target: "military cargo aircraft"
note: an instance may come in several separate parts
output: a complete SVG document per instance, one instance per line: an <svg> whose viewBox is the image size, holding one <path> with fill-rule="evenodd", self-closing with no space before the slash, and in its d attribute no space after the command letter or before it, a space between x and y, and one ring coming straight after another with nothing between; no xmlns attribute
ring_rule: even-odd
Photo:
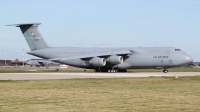
<svg viewBox="0 0 200 112"><path fill-rule="evenodd" d="M187 54L179 49L178 48L170 47L139 47L117 48L91 48L69 47L52 47L48 45L45 41L43 37L38 30L38 26L42 23L29 23L27 24L22 24L6 25L9 26L13 26L20 27L21 30L31 50L31 51L26 53L39 57L63 64L65 64L76 67L90 69L94 69L94 72L126 72L128 68L129 69L142 68L162 68L164 73L168 73L168 68L180 66L185 64L190 63L193 61L192 57Z"/></svg>

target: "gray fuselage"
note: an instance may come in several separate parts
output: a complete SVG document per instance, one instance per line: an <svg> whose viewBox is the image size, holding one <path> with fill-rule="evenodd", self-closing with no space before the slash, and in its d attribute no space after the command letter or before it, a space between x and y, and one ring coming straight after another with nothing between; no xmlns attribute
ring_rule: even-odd
<svg viewBox="0 0 200 112"><path fill-rule="evenodd" d="M160 67L167 68L174 67L182 65L189 63L190 63L194 60L191 57L184 52L179 49L177 49L173 47L148 47L128 48L86 48L66 47L51 47L43 49L42 49L29 52L27 53L43 58L48 59L71 56L76 55L82 55L92 53L90 54L111 52L123 50L130 50L134 51L131 54L123 56L124 60L124 62L120 64L116 65L114 65L107 63L105 67L114 67L120 69L142 68L153 68ZM95 67L92 66L85 63L85 60L79 59L71 59L73 60L60 61L56 61L56 62L82 68L94 69Z"/></svg>

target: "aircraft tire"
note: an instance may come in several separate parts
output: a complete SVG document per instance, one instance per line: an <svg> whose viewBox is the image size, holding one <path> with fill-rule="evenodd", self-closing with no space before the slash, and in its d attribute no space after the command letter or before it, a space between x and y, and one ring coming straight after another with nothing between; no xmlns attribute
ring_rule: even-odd
<svg viewBox="0 0 200 112"><path fill-rule="evenodd" d="M108 72L107 68L104 72Z"/></svg>
<svg viewBox="0 0 200 112"><path fill-rule="evenodd" d="M125 69L117 69L117 72L127 72L127 70Z"/></svg>
<svg viewBox="0 0 200 112"><path fill-rule="evenodd" d="M120 70L119 68L118 72L127 72L127 70L126 69L122 69Z"/></svg>
<svg viewBox="0 0 200 112"><path fill-rule="evenodd" d="M166 73L169 71L166 69L164 69L163 72Z"/></svg>

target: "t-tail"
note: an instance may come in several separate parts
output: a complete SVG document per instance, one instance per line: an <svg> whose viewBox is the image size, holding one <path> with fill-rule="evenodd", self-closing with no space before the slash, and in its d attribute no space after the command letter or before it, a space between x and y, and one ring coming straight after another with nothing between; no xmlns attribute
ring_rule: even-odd
<svg viewBox="0 0 200 112"><path fill-rule="evenodd" d="M38 26L42 23L29 23L27 24L20 24L6 25L9 26L13 26L20 27L21 30L31 50L31 51L47 48L49 47L46 43L42 36L38 30Z"/></svg>

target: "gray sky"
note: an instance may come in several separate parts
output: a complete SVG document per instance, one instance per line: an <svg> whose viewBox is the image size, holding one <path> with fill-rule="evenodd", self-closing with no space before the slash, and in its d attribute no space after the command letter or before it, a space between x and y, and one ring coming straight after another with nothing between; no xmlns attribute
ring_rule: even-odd
<svg viewBox="0 0 200 112"><path fill-rule="evenodd" d="M54 46L63 46L86 47L140 47L138 46L147 47L177 47L191 55L194 59L194 61L200 60L200 43L200 0L55 0L36 0L32 1L24 0L0 0L0 21L0 59L4 59L6 54L6 58L13 60L17 58L21 60L23 59L23 48L25 52L30 50L19 28L4 26L8 24L40 22L39 30L49 45ZM36 58L29 55L24 57L28 58Z"/></svg>

